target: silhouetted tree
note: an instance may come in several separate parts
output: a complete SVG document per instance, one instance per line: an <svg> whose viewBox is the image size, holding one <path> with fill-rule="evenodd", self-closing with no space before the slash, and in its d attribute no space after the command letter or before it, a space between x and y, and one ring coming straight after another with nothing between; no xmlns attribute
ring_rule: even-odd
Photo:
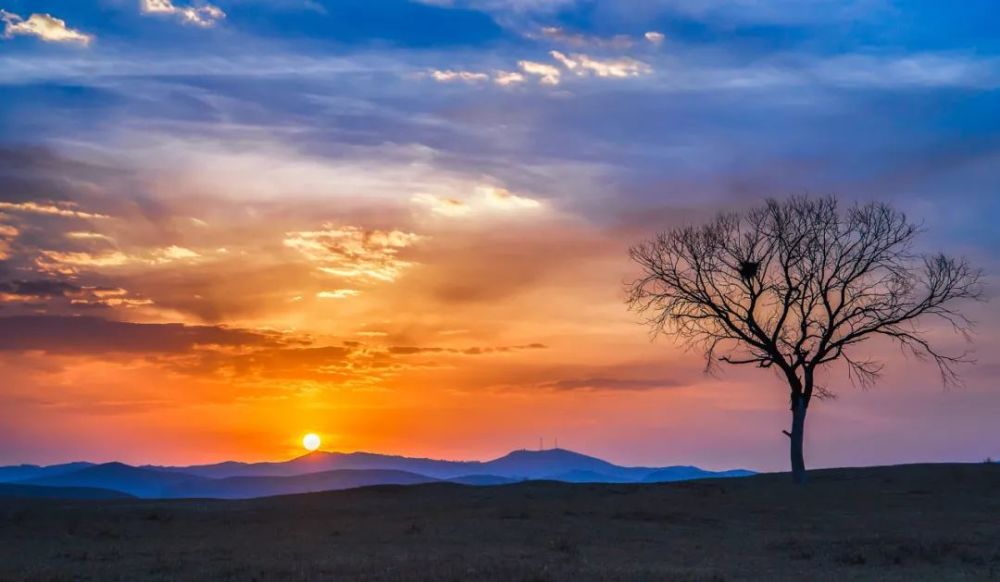
<svg viewBox="0 0 1000 582"><path fill-rule="evenodd" d="M794 481L805 482L803 443L806 414L812 399L833 395L817 381L817 371L837 362L845 363L851 382L865 386L876 382L883 365L867 356L857 354L859 345L874 337L890 338L909 354L935 362L945 384L957 381L955 365L965 361L965 355L949 355L936 348L915 322L928 318L941 319L967 338L972 323L954 308L959 300L980 298L980 273L965 261L940 254L927 256L915 254L912 243L921 230L903 214L880 202L842 208L834 197L815 199L799 197L781 201L773 200L746 212L721 214L709 224L673 229L630 249L630 256L643 268L643 275L629 285L628 306L645 316L654 334L674 335L687 345L705 352L708 371L719 362L775 369L790 391L791 412L790 457Z"/></svg>

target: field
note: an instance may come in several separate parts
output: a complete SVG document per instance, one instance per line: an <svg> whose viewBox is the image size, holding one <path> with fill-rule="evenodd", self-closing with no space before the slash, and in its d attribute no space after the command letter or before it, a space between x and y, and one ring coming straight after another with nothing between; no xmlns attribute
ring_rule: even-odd
<svg viewBox="0 0 1000 582"><path fill-rule="evenodd" d="M477 580L977 580L1000 579L1000 465L976 465L928 465L816 471L807 487L794 487L785 475L653 485L573 485L539 481L491 488L441 484L377 487L335 492L240 501L109 501L0 500L0 580L92 579Z"/></svg>

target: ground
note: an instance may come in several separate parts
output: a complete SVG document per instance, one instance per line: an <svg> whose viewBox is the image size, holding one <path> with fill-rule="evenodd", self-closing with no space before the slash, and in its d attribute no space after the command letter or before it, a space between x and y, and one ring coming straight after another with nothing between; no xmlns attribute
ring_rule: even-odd
<svg viewBox="0 0 1000 582"><path fill-rule="evenodd" d="M922 465L813 472L808 486L794 486L786 475L656 485L580 485L540 482L494 487L477 487L443 484L381 487L243 501L112 501L0 500L0 580L90 579L477 580L885 580L1000 580L1000 465L973 465Z"/></svg>

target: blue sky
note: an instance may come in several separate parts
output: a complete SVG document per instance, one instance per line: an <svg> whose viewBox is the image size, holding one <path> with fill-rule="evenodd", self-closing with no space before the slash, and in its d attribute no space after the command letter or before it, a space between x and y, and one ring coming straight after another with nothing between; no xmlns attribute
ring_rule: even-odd
<svg viewBox="0 0 1000 582"><path fill-rule="evenodd" d="M629 273L624 247L654 231L775 196L806 193L891 202L925 224L927 247L965 255L995 273L1000 242L1000 15L992 1L788 0L271 0L0 0L0 216L0 283L37 280L74 286L87 300L56 293L49 303L7 297L4 314L80 315L82 305L102 304L101 317L115 321L280 329L338 342L355 333L369 341L457 342L459 327L476 346L547 345L549 362L454 364L448 381L467 391L583 384L593 394L619 386L691 386L709 383L671 347L651 346L621 307L620 283ZM988 390L1000 319L979 307L981 364L955 406L969 408L968 434L928 455L936 459L998 455L979 443L996 435L985 409L999 402ZM633 448L637 434L608 441L614 422L587 441L584 421L561 428L601 452L637 462L657 462L668 452L690 462L698 448ZM867 426L857 434L875 438L897 430L936 435L939 385L921 379L927 392L909 424L883 426L847 401L840 412ZM68 410L94 394L58 394L32 401L47 380L27 366L6 398L12 414L47 406ZM362 239L350 256L375 275L362 283L309 250L308 241ZM412 446L454 455L493 453L498 441L484 436L465 450L448 450L449 437L429 431ZM705 462L722 466L738 460L726 454L748 442L749 428L716 445ZM739 450L757 467L782 466L765 439ZM920 456L900 439L859 459L874 462ZM396 435L369 433L350 445L402 450ZM854 445L841 443L821 453L821 463L849 463ZM120 394L105 406L137 406L166 398ZM21 456L58 457L56 445L21 446ZM21 443L34 443L39 429L25 424L7 430ZM671 429L649 418L649 434L681 435L683 422ZM319 262L342 278L332 282L309 270L308 261ZM116 435L105 430L86 450L108 450ZM426 315L457 309L466 325ZM569 347L576 340L587 346L585 361ZM910 381L902 371L886 383L898 387ZM235 278L249 282L238 290L220 282ZM553 297L569 292L576 298L564 306ZM325 410L326 402L309 400L307 409ZM540 255L559 263L555 269L540 265ZM590 323L564 323L582 312ZM517 429L482 425L493 433Z"/></svg>

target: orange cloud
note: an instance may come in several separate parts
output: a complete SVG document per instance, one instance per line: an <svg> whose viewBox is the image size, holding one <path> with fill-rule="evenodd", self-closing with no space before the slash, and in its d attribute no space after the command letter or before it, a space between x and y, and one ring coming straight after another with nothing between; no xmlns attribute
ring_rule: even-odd
<svg viewBox="0 0 1000 582"><path fill-rule="evenodd" d="M100 253L65 251L43 251L40 265L44 264L49 271L60 271L67 267L90 267L94 268L117 267L132 264L142 264L155 265L169 263L177 261L190 261L200 259L202 255L190 249L174 245L148 250L140 254L128 254L117 250Z"/></svg>
<svg viewBox="0 0 1000 582"><path fill-rule="evenodd" d="M317 297L321 299L344 299L359 296L360 291L352 289L337 289L332 291L322 291L316 294Z"/></svg>
<svg viewBox="0 0 1000 582"><path fill-rule="evenodd" d="M105 219L110 217L106 215L78 210L69 205L59 205L52 203L40 203L29 201L20 203L0 202L0 209L10 212L18 212L76 218L91 219Z"/></svg>
<svg viewBox="0 0 1000 582"><path fill-rule="evenodd" d="M449 217L465 217L475 213L498 212L506 212L541 209L543 205L539 200L525 196L515 194L504 188L493 186L477 186L472 195L465 199L441 196L425 193L416 194L410 200L415 204L428 209L434 214Z"/></svg>
<svg viewBox="0 0 1000 582"><path fill-rule="evenodd" d="M398 230L385 231L379 230L367 230L354 226L338 227L326 224L322 230L289 232L283 241L285 246L295 250L314 264L318 270L326 274L349 278L371 279L386 282L394 282L411 263L398 258L400 251L417 243L423 238L418 235Z"/></svg>
<svg viewBox="0 0 1000 582"><path fill-rule="evenodd" d="M11 225L0 223L0 260L4 260L10 257L11 246L14 240L20 233L19 229Z"/></svg>

